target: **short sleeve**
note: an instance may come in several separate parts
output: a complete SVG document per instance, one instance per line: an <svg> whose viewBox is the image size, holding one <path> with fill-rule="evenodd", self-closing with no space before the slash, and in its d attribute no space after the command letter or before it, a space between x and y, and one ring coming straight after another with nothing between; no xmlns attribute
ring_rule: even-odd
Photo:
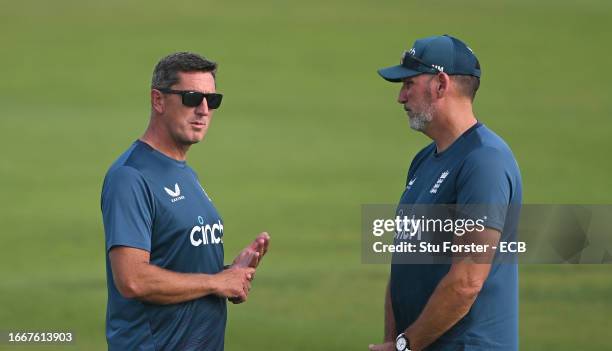
<svg viewBox="0 0 612 351"><path fill-rule="evenodd" d="M105 180L102 191L101 204L105 234L106 249L107 253L113 246L126 246L151 251L151 237L154 214L153 197L141 173L132 167L123 166L109 172Z"/></svg>
<svg viewBox="0 0 612 351"><path fill-rule="evenodd" d="M503 151L490 147L486 147L475 150L469 154L461 168L457 180L457 209L460 214L468 218L477 219L484 219L485 226L502 232L510 200L512 189L512 183L510 168L514 158L509 158Z"/></svg>

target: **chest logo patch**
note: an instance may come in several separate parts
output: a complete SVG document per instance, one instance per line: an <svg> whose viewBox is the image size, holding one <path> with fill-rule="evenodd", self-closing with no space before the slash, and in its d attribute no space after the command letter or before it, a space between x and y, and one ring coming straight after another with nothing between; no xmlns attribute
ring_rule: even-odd
<svg viewBox="0 0 612 351"><path fill-rule="evenodd" d="M186 197L183 195L181 195L181 191L179 186L178 183L175 183L174 188L174 190L172 190L166 187L164 187L165 192L171 197L171 202L173 203L180 200L184 199Z"/></svg>
<svg viewBox="0 0 612 351"><path fill-rule="evenodd" d="M432 187L430 190L431 195L432 194L436 194L439 188L449 174L449 170L445 170L440 176L436 182Z"/></svg>
<svg viewBox="0 0 612 351"><path fill-rule="evenodd" d="M224 229L222 222L219 220L211 225L212 224L208 224L204 225L204 219L202 216L198 216L197 219L199 225L194 226L191 230L189 235L190 241L193 246L217 245L223 242L222 238Z"/></svg>

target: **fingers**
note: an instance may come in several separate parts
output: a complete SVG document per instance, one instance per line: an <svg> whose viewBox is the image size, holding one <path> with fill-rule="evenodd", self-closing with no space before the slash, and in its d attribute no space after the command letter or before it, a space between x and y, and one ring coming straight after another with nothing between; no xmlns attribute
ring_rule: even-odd
<svg viewBox="0 0 612 351"><path fill-rule="evenodd" d="M244 285L244 287L243 287L246 295L247 297L250 292L251 288L251 282L248 280L247 280Z"/></svg>
<svg viewBox="0 0 612 351"><path fill-rule="evenodd" d="M253 258L256 252L249 247L248 247L242 251L234 261L234 264L238 267L245 267L252 266Z"/></svg>
<svg viewBox="0 0 612 351"><path fill-rule="evenodd" d="M261 256L265 255L267 253L270 240L270 236L267 232L263 232L258 235L257 239L256 239L259 245L258 245L262 250L261 249L262 254Z"/></svg>
<svg viewBox="0 0 612 351"><path fill-rule="evenodd" d="M252 278L256 270L256 269L252 267L247 267L249 268L245 268L245 271L249 280Z"/></svg>
<svg viewBox="0 0 612 351"><path fill-rule="evenodd" d="M266 242L265 239L261 238L260 238L256 241L258 241L258 257L263 257L265 249Z"/></svg>
<svg viewBox="0 0 612 351"><path fill-rule="evenodd" d="M264 255L267 251L268 245L269 245L270 237L268 233L266 232L261 232L249 246L251 248L256 251L262 252Z"/></svg>
<svg viewBox="0 0 612 351"><path fill-rule="evenodd" d="M231 300L236 300L245 301L247 298L251 287L251 283L256 269L248 267L244 268L237 267L233 267L219 273L218 277L219 279L218 285L219 287L218 294ZM237 301L231 301L235 303Z"/></svg>
<svg viewBox="0 0 612 351"><path fill-rule="evenodd" d="M254 277L256 269L252 267L242 266L235 263L232 267L219 273L219 285L218 295L228 298L229 301L235 304L241 303L246 301L252 287L251 282Z"/></svg>
<svg viewBox="0 0 612 351"><path fill-rule="evenodd" d="M235 297L229 298L230 301L235 304L239 304L245 302L248 298L251 288L251 284L249 280L247 279L242 282L242 286L240 291L237 293Z"/></svg>
<svg viewBox="0 0 612 351"><path fill-rule="evenodd" d="M249 293L250 288L249 285L248 281L244 282L243 285L242 289L243 289L241 297L242 300L246 301L247 298Z"/></svg>
<svg viewBox="0 0 612 351"><path fill-rule="evenodd" d="M250 267L255 268L257 267L259 263L260 253L257 251L250 251L248 257L248 262L247 266Z"/></svg>
<svg viewBox="0 0 612 351"><path fill-rule="evenodd" d="M257 267L266 253L268 249L270 237L267 232L262 232L244 249L240 253L233 262L235 266L242 267Z"/></svg>
<svg viewBox="0 0 612 351"><path fill-rule="evenodd" d="M253 251L257 251L259 244L260 235L259 237L258 235L247 247L248 249L252 249Z"/></svg>
<svg viewBox="0 0 612 351"><path fill-rule="evenodd" d="M242 302L246 301L251 288L251 281L253 277L255 270L254 268L244 268L240 270L244 273L242 280L241 279L242 286L242 290L239 297Z"/></svg>
<svg viewBox="0 0 612 351"><path fill-rule="evenodd" d="M258 254L253 259L251 263L251 267L257 267L261 261L263 257L267 252L269 244L270 237L267 232L261 232L254 241L252 246L254 250Z"/></svg>
<svg viewBox="0 0 612 351"><path fill-rule="evenodd" d="M240 304L244 302L244 300L239 299L241 298L236 297L232 297L227 299L234 304Z"/></svg>
<svg viewBox="0 0 612 351"><path fill-rule="evenodd" d="M255 267L254 268L258 266L261 259L263 255L263 253L261 252L255 252L253 260L255 262L252 262L251 267Z"/></svg>

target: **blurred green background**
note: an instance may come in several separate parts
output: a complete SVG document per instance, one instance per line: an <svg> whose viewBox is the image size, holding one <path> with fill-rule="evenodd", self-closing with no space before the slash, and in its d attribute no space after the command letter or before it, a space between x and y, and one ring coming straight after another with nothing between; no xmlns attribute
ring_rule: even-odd
<svg viewBox="0 0 612 351"><path fill-rule="evenodd" d="M399 62L400 55L418 37L448 33L463 39L476 51L485 72L475 106L477 117L511 144L523 174L525 203L611 203L612 195L610 71L612 4L609 0L399 1L129 1L0 1L0 151L1 237L0 254L0 330L73 330L78 342L66 349L105 350L104 328L106 293L103 232L99 206L99 192L107 166L145 130L149 113L148 88L154 63L169 52L188 50L198 52L219 62L218 90L226 95L204 142L192 148L188 159L224 217L227 260L259 232L269 230L273 239L270 253L260 271L248 304L230 307L226 344L228 350L366 350L368 344L382 340L383 297L389 266L360 264L360 205L364 203L395 203L401 194L410 159L429 139L410 130L404 113L395 101L399 87L379 79L375 69ZM520 267L520 341L522 350L609 350L612 309L612 266L553 266L533 265Z"/></svg>

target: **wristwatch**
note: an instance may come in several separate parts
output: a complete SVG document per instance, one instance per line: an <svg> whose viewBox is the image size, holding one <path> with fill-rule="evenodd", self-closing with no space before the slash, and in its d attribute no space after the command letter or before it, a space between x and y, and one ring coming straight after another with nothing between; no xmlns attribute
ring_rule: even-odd
<svg viewBox="0 0 612 351"><path fill-rule="evenodd" d="M403 334L405 333L402 333L397 336L396 341L396 351L410 351L410 344L408 338Z"/></svg>

